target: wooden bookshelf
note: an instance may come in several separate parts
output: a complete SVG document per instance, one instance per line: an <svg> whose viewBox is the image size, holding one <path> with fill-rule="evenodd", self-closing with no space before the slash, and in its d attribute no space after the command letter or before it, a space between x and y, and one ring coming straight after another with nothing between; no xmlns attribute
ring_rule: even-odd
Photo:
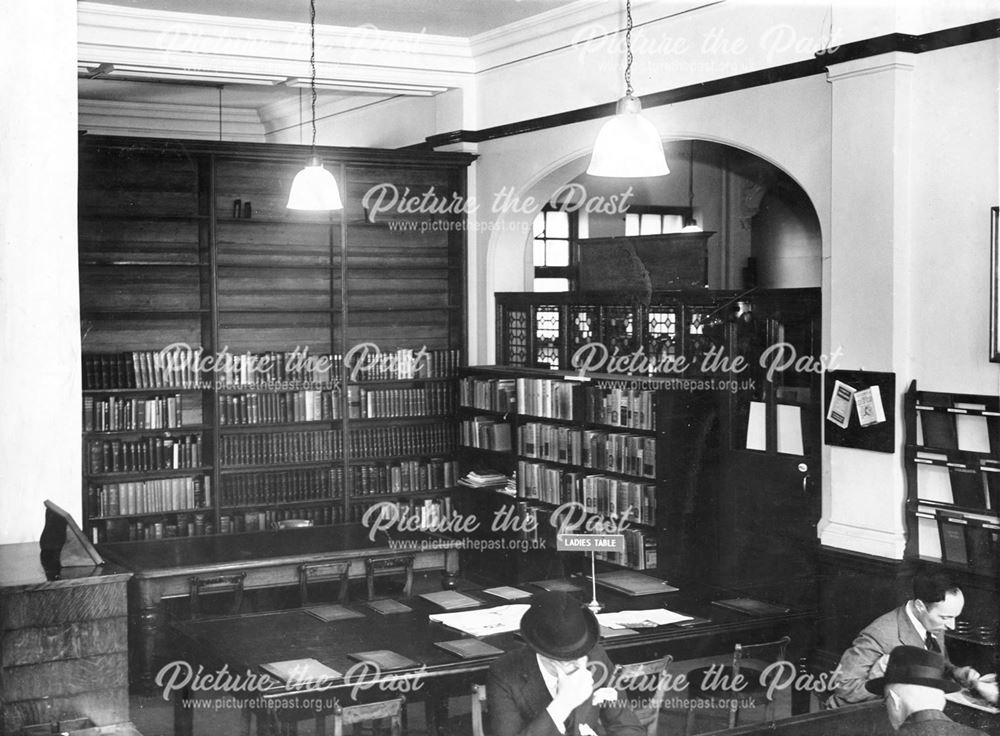
<svg viewBox="0 0 1000 736"><path fill-rule="evenodd" d="M97 542L260 530L286 518L307 518L320 525L359 519L371 503L388 500L414 509L447 504L455 482L455 371L461 363L465 332L465 231L463 215L411 214L372 210L373 190L462 199L470 155L326 148L319 153L338 179L345 205L341 213L306 213L284 208L290 182L310 153L303 147L83 136L80 153L80 278L84 389L84 529Z"/></svg>
<svg viewBox="0 0 1000 736"><path fill-rule="evenodd" d="M626 552L604 555L605 564L680 577L690 572L686 557L698 553L679 544L676 484L682 483L693 434L687 430L706 398L697 394L655 389L656 379L642 382L655 386L650 389L612 388L630 382L630 377L593 375L583 383L567 372L523 368L475 367L464 370L459 389L462 432L462 470L490 470L516 476L517 495L513 497L485 489L466 489L467 509L481 517L481 525L489 527L489 519L506 506L515 506L518 519L530 514L539 520L539 534L547 538L547 552L537 555L510 554L503 564L488 565L510 576L500 582L520 582L520 578L553 568L555 530L548 520L554 510L569 501L580 505L587 515L626 526ZM529 563L521 576L522 561Z"/></svg>

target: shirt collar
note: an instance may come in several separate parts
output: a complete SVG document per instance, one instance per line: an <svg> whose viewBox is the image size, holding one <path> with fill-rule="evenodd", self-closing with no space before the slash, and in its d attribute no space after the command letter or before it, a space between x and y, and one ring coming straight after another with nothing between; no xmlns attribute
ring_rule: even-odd
<svg viewBox="0 0 1000 736"><path fill-rule="evenodd" d="M905 610L908 618L916 630L921 640L925 640L926 638L927 630L917 618L915 614L914 605L914 601L911 600L906 603Z"/></svg>

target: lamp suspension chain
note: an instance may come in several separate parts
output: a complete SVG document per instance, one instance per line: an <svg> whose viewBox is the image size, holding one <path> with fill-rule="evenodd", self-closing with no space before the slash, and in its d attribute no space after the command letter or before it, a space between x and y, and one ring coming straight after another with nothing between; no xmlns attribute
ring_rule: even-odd
<svg viewBox="0 0 1000 736"><path fill-rule="evenodd" d="M312 129L311 146L313 155L315 156L316 136L316 107L317 99L316 84L315 23L316 13L315 0L310 0L310 41L311 49L310 60L311 76L310 80L311 100L311 123Z"/></svg>
<svg viewBox="0 0 1000 736"><path fill-rule="evenodd" d="M631 68L633 60L633 56L631 48L631 35L633 24L631 9L631 0L627 0L626 5L626 32L625 36L626 46L626 65L625 72L626 96L632 96L633 90L631 82Z"/></svg>

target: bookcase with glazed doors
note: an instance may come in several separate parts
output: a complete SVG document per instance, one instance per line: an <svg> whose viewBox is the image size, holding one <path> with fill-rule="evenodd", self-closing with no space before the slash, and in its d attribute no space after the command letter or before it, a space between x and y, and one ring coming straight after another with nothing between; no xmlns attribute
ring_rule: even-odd
<svg viewBox="0 0 1000 736"><path fill-rule="evenodd" d="M390 500L402 511L430 516L446 511L455 477L454 374L461 362L465 330L464 220L461 214L403 214L391 204L402 196L464 198L468 155L330 148L319 151L337 178L346 207L330 214L286 210L287 188L309 152L295 146L82 136L80 152L80 270L83 371L84 528L98 542L269 529L282 519L306 519L320 525L359 519L370 504Z"/></svg>

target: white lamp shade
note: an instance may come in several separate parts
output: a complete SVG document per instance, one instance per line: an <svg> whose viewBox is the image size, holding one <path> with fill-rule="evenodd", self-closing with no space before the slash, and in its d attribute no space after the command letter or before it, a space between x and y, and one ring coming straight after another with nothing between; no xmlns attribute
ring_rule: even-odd
<svg viewBox="0 0 1000 736"><path fill-rule="evenodd" d="M619 101L617 114L603 125L596 139L587 173L595 176L627 178L661 176L669 173L660 136L654 125L640 114L641 105L635 97L626 97Z"/></svg>
<svg viewBox="0 0 1000 736"><path fill-rule="evenodd" d="M291 186L289 198L286 206L290 209L314 211L340 210L343 206L336 181L331 172L325 169L317 159L313 159L309 164L296 174Z"/></svg>
<svg viewBox="0 0 1000 736"><path fill-rule="evenodd" d="M697 222L692 219L690 223L685 225L680 231L685 233L690 232L702 232L703 230L697 223Z"/></svg>

